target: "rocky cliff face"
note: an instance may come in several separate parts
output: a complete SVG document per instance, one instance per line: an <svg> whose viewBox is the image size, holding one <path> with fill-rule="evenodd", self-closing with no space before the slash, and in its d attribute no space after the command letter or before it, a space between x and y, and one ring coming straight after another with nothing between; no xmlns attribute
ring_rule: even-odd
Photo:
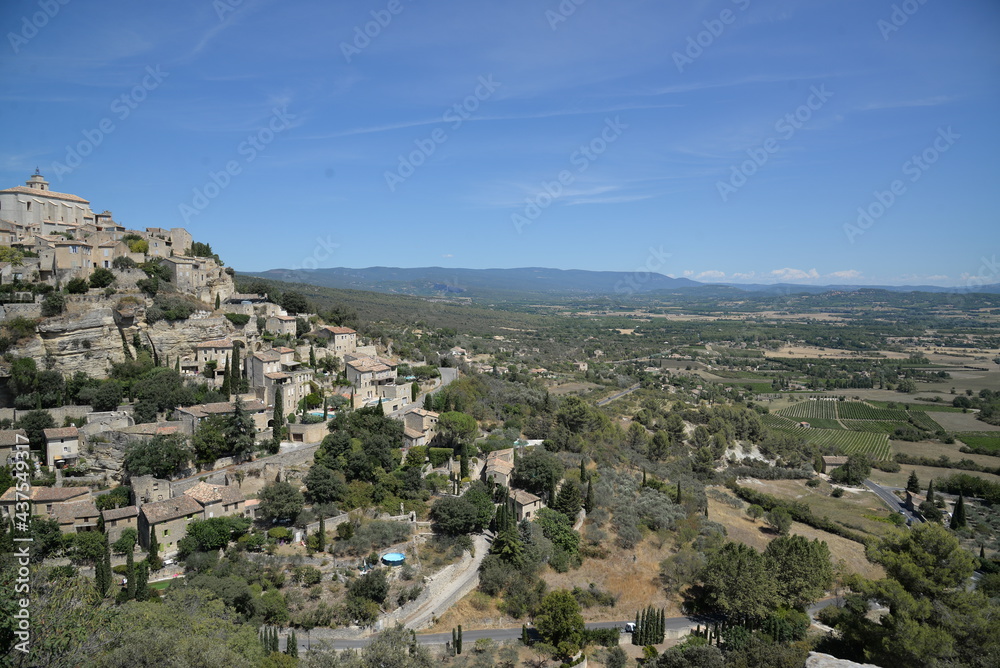
<svg viewBox="0 0 1000 668"><path fill-rule="evenodd" d="M111 364L125 359L121 336L115 322L111 305L94 304L91 308L81 312L60 317L44 319L37 326L37 335L14 351L15 355L35 358L40 364L44 360L51 361L54 368L67 377L80 370L96 377L105 377Z"/></svg>
<svg viewBox="0 0 1000 668"><path fill-rule="evenodd" d="M24 342L12 351L15 356L35 358L40 366L50 364L67 378L79 370L97 378L106 378L112 364L126 360L126 345L134 356L133 336L137 331L142 345L153 344L161 360L168 355L171 362L179 358L194 358L196 344L233 336L235 328L223 315L197 314L186 320L173 322L159 321L152 325L145 322L142 307L135 308L135 318L116 318L115 301L113 297L108 299L90 300L85 303L73 304L69 313L59 317L43 319L38 323L36 335Z"/></svg>

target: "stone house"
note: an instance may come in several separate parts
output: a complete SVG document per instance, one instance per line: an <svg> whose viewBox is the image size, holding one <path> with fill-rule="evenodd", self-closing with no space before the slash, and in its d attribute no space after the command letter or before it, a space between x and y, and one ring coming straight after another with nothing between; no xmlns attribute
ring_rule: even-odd
<svg viewBox="0 0 1000 668"><path fill-rule="evenodd" d="M148 549L150 540L150 532L154 530L162 558L173 556L178 552L177 542L186 535L187 527L191 521L204 519L203 507L198 501L191 497L183 494L175 498L142 505L139 511L138 528L140 543L144 549Z"/></svg>
<svg viewBox="0 0 1000 668"><path fill-rule="evenodd" d="M129 482L132 490L133 500L136 506L142 506L143 504L163 501L172 498L172 484L169 480L156 478L150 475L132 477Z"/></svg>
<svg viewBox="0 0 1000 668"><path fill-rule="evenodd" d="M229 415L235 411L235 401L231 402L222 402L203 404L176 408L174 414L174 419L185 422L190 434L194 432L202 421L212 415ZM268 419L267 408L263 402L254 399L243 402L244 408L250 416L257 432L263 431L268 428Z"/></svg>
<svg viewBox="0 0 1000 668"><path fill-rule="evenodd" d="M823 468L823 473L828 474L837 468L847 463L848 457L844 456L822 456Z"/></svg>
<svg viewBox="0 0 1000 668"><path fill-rule="evenodd" d="M512 501L515 517L518 522L525 519L532 521L540 509L544 507L542 499L524 490L510 490L509 495Z"/></svg>
<svg viewBox="0 0 1000 668"><path fill-rule="evenodd" d="M204 482L200 482L183 493L185 495L196 500L202 507L204 519L209 519L215 517L239 515L244 515L245 498L238 487L223 485L214 485Z"/></svg>
<svg viewBox="0 0 1000 668"><path fill-rule="evenodd" d="M420 408L415 409L407 412L404 417L405 426L425 434L430 438L436 431L439 417L438 413Z"/></svg>
<svg viewBox="0 0 1000 668"><path fill-rule="evenodd" d="M75 195L51 191L48 183L37 170L24 185L0 190L0 217L23 227L35 226L40 229L43 221L81 225L94 221L94 215L87 200Z"/></svg>
<svg viewBox="0 0 1000 668"><path fill-rule="evenodd" d="M483 480L488 483L492 482L509 488L511 483L511 479L514 468L514 452L513 448L509 448L490 452L487 454L486 461L483 471Z"/></svg>
<svg viewBox="0 0 1000 668"><path fill-rule="evenodd" d="M355 352L357 348L357 334L355 330L346 327L332 326L325 326L317 329L316 336L327 341L327 350L331 351L342 358L346 354L351 354Z"/></svg>
<svg viewBox="0 0 1000 668"><path fill-rule="evenodd" d="M297 332L297 320L295 316L285 315L274 315L267 318L265 326L266 330L277 335L287 335L295 338Z"/></svg>
<svg viewBox="0 0 1000 668"><path fill-rule="evenodd" d="M47 429L43 431L45 441L46 457L47 466L61 468L74 465L79 458L80 442L79 431L76 426Z"/></svg>
<svg viewBox="0 0 1000 668"><path fill-rule="evenodd" d="M138 521L139 509L135 506L127 506L122 508L112 509L103 511L102 514L105 524L105 528L110 543L114 543L120 538L123 531L129 528L134 529L138 532Z"/></svg>
<svg viewBox="0 0 1000 668"><path fill-rule="evenodd" d="M0 466L7 465L11 454L16 450L28 450L29 441L24 429L17 429L15 430L0 430ZM19 445L24 447L18 447Z"/></svg>
<svg viewBox="0 0 1000 668"><path fill-rule="evenodd" d="M30 493L30 501L33 507L32 515L53 516L57 508L62 505L92 500L92 494L90 489L86 487L64 487L32 486ZM7 521L12 517L17 499L15 489L11 486L0 498L0 513Z"/></svg>
<svg viewBox="0 0 1000 668"><path fill-rule="evenodd" d="M364 356L358 357L349 354L345 359L346 374L348 381L355 389L355 396L365 400L381 397L380 386L395 384L396 376L396 365L390 361L381 358Z"/></svg>
<svg viewBox="0 0 1000 668"><path fill-rule="evenodd" d="M96 530L100 513L92 499L82 501L59 504L54 509L51 516L58 521L62 533L70 534Z"/></svg>

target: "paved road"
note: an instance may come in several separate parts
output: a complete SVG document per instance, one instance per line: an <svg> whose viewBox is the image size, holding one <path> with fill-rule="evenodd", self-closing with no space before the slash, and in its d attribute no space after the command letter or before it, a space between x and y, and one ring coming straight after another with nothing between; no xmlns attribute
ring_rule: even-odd
<svg viewBox="0 0 1000 668"><path fill-rule="evenodd" d="M471 645L477 639L486 638L498 641L515 640L521 638L521 626L508 628L492 629L463 629L463 641ZM712 624L712 619L704 617L684 617L669 617L664 620L665 630L668 634L692 628L699 625L706 626ZM427 645L443 645L451 640L451 632L443 633L426 633L417 635L418 642ZM333 639L333 644L336 649L360 649L368 644L371 638L357 638L355 639ZM606 628L618 628L623 630L626 623L636 621L633 619L615 621L586 623L586 629ZM807 610L812 619L819 610L832 605L838 604L840 599L831 597L810 605ZM299 649L302 654L308 650L308 640L299 633L298 638ZM622 632L622 643L627 644L628 636ZM533 627L529 624L529 633L534 633ZM285 641L283 637L280 642L283 649ZM314 644L320 640L313 639Z"/></svg>
<svg viewBox="0 0 1000 668"><path fill-rule="evenodd" d="M602 406L607 404L632 392L640 388L640 384L637 383L630 387L622 391L611 396L601 400L597 402L597 406Z"/></svg>
<svg viewBox="0 0 1000 668"><path fill-rule="evenodd" d="M924 521L919 515L907 509L903 503L892 493L893 488L885 487L866 479L863 484L878 496L892 511L902 513L906 518L909 523L918 523Z"/></svg>

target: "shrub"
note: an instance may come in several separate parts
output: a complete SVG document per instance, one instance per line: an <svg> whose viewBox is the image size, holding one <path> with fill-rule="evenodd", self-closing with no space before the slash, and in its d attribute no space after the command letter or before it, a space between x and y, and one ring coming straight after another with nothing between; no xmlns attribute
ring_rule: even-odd
<svg viewBox="0 0 1000 668"><path fill-rule="evenodd" d="M242 327L246 325L250 320L250 316L245 314L229 313L224 313L225 317L234 325L238 327Z"/></svg>
<svg viewBox="0 0 1000 668"><path fill-rule="evenodd" d="M113 268L121 271L136 268L136 263L130 257L124 256L116 257L112 262L112 266Z"/></svg>
<svg viewBox="0 0 1000 668"><path fill-rule="evenodd" d="M51 317L59 315L64 311L66 302L64 296L58 293L53 292L45 297L42 303L41 314L45 317Z"/></svg>
<svg viewBox="0 0 1000 668"><path fill-rule="evenodd" d="M115 275L109 269L103 268L97 268L91 275L89 279L89 284L91 288L105 288L111 285L115 279Z"/></svg>
<svg viewBox="0 0 1000 668"><path fill-rule="evenodd" d="M73 278L66 284L66 291L71 294L86 294L89 289L89 284L85 279L79 278Z"/></svg>

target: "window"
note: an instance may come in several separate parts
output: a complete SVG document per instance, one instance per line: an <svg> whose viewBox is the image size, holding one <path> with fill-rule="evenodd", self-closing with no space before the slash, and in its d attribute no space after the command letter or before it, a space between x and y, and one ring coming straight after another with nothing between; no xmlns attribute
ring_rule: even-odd
<svg viewBox="0 0 1000 668"><path fill-rule="evenodd" d="M70 246L70 252L74 254L78 253L80 251L79 250L78 246L72 245L74 246Z"/></svg>
<svg viewBox="0 0 1000 668"><path fill-rule="evenodd" d="M169 529L164 529L163 532L163 536L165 537L169 535Z"/></svg>

